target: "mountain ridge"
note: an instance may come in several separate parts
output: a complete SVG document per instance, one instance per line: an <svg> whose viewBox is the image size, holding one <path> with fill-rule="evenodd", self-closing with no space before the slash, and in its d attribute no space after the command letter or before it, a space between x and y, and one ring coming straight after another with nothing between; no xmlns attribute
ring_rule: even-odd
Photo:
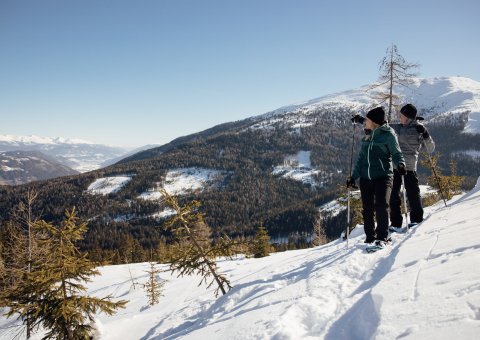
<svg viewBox="0 0 480 340"><path fill-rule="evenodd" d="M103 163L109 160L120 157L126 153L128 149L124 148L99 144L79 139L71 139L60 137L45 137L33 135L26 136L10 135L0 135L0 151L38 151L49 157L53 158L56 162L71 168L79 172L85 172L100 168Z"/></svg>
<svg viewBox="0 0 480 340"><path fill-rule="evenodd" d="M413 78L413 84L408 88L401 87L397 90L403 101L396 105L398 110L405 103L410 102L417 106L419 114L437 124L441 124L452 115L458 115L460 120L465 121L464 132L480 135L480 111L480 82L464 77L436 77L434 78ZM284 106L266 113L246 118L238 121L221 124L193 134L177 138L167 144L135 154L119 161L121 163L155 157L181 144L192 141L198 138L204 138L230 130L255 127L264 128L269 126L268 121L276 122L284 115L291 115L304 116L303 126L315 123L307 118L309 113L320 110L324 111L342 109L362 114L366 114L368 110L381 104L372 99L375 91L369 91L372 84L355 89L347 90ZM383 90L387 90L384 85Z"/></svg>
<svg viewBox="0 0 480 340"><path fill-rule="evenodd" d="M265 226L273 239L284 240L301 235L303 244L307 243L316 220L322 217L328 239L336 238L345 227L346 213L332 216L321 214L319 207L342 194L351 159L357 156L359 142L351 155L352 115L368 109L344 101L332 106L330 98L327 104L304 106L289 112L279 112L219 125L192 135L180 137L165 145L136 154L113 165L83 174L31 184L40 191L38 211L48 211L50 220L60 220L66 208L78 207L80 216L89 222L90 227L83 248L100 257L118 248L125 233L133 234L146 249L154 248L160 240L170 241L168 233L161 230L165 220L155 218L166 210L159 196L159 189L166 184L176 186L169 182L178 180L183 183L178 198L182 203L194 200L202 202L200 209L215 238L224 233L232 237L251 237L259 225ZM436 143L436 152L443 154L438 163L438 172L447 175L452 172L451 161L455 162L458 176L465 176L464 189L470 189L479 175L479 159L475 155L480 149L480 134L463 133L471 112L459 104L472 105L465 97L473 92L465 90L458 92L455 83L450 89L446 84L451 82L448 78L430 82L446 93L455 100L455 105L432 106L432 100L418 99L428 104L428 108L418 107L427 116L425 123ZM5 216L21 198L26 186L17 188L0 188L0 214ZM88 189L93 182L112 183L123 176L131 179L121 187L104 195L93 194ZM419 162L418 172L421 184L436 185L427 182L430 171L428 163ZM363 129L355 129L353 138L357 141L363 136ZM419 87L430 86L428 81L418 81ZM457 113L445 112L453 108L459 108Z"/></svg>
<svg viewBox="0 0 480 340"><path fill-rule="evenodd" d="M60 163L51 157L48 156L39 151L8 151L6 152L0 152L0 183L4 185L15 185L24 184L32 181L45 180L57 177L75 175L80 173Z"/></svg>

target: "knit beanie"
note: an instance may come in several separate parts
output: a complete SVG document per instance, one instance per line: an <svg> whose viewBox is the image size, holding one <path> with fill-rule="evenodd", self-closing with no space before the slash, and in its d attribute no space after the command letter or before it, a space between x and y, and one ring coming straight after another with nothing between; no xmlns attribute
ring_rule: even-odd
<svg viewBox="0 0 480 340"><path fill-rule="evenodd" d="M402 107L400 111L401 113L402 114L408 118L413 119L415 119L417 114L417 110L415 106L411 104L406 104L406 105Z"/></svg>
<svg viewBox="0 0 480 340"><path fill-rule="evenodd" d="M379 125L383 125L385 122L385 113L382 107L378 107L374 109L373 109L368 112L366 116L375 123Z"/></svg>

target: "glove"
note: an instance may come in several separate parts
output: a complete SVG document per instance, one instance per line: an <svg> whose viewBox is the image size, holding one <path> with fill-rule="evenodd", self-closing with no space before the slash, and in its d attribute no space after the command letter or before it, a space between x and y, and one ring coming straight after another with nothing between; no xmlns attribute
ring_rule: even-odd
<svg viewBox="0 0 480 340"><path fill-rule="evenodd" d="M398 171L401 176L407 175L406 174L407 172L404 164L400 164L398 167Z"/></svg>
<svg viewBox="0 0 480 340"><path fill-rule="evenodd" d="M372 129L366 129L365 127L364 131L365 135L370 135L372 133Z"/></svg>
<svg viewBox="0 0 480 340"><path fill-rule="evenodd" d="M351 120L354 124L355 123L363 124L365 120L365 118L358 114L357 114L351 118Z"/></svg>
<svg viewBox="0 0 480 340"><path fill-rule="evenodd" d="M350 178L347 178L346 183L347 188L351 188L358 189L358 188L355 183L355 181L352 177L348 177Z"/></svg>
<svg viewBox="0 0 480 340"><path fill-rule="evenodd" d="M417 124L416 127L416 131L420 134L421 134L424 139L428 139L429 138L429 134L427 130L424 125L420 124Z"/></svg>

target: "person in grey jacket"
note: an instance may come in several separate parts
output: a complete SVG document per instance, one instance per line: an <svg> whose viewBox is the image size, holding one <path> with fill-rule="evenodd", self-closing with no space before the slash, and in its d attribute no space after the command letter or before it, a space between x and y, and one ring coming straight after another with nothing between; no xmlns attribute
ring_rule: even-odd
<svg viewBox="0 0 480 340"><path fill-rule="evenodd" d="M422 205L418 180L417 171L418 155L423 144L426 147L428 152L432 152L435 148L435 144L428 131L425 127L417 121L417 110L413 104L407 104L400 109L400 124L390 124L396 133L398 137L400 148L405 159L406 167L406 173L404 176L404 183L410 209L410 227L422 222L424 213ZM401 228L403 220L401 212L401 202L400 193L402 182L401 176L396 168L394 172L392 191L390 198L390 211L391 231L400 231L396 228Z"/></svg>

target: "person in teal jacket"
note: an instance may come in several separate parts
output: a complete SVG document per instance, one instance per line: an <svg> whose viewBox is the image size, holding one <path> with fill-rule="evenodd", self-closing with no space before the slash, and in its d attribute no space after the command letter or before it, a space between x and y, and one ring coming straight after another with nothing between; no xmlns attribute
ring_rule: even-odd
<svg viewBox="0 0 480 340"><path fill-rule="evenodd" d="M385 119L385 113L382 107L377 107L366 114L365 125L366 131L372 131L362 138L360 153L352 174L347 180L347 187L355 187L355 183L356 179L360 178L360 187L363 211L364 227L366 238L365 243L375 243L382 248L388 241L388 233L389 219L388 212L390 196L392 188L394 164L400 173L405 173L405 161L398 143L397 137L394 131L388 124ZM375 229L375 224L374 217L376 217L377 225ZM352 120L355 122L355 116Z"/></svg>

